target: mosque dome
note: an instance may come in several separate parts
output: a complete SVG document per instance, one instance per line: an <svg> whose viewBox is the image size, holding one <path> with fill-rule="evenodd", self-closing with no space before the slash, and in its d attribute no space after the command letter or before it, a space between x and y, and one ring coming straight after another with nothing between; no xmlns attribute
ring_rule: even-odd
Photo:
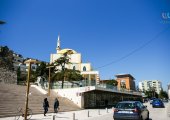
<svg viewBox="0 0 170 120"><path fill-rule="evenodd" d="M58 53L59 54L63 54L67 52L71 53L72 54L78 53L75 51L76 50L66 48L66 49L59 50Z"/></svg>

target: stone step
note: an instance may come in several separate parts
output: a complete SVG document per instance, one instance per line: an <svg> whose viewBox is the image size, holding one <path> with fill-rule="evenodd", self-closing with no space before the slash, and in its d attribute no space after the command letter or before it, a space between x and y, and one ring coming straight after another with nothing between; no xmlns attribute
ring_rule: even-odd
<svg viewBox="0 0 170 120"><path fill-rule="evenodd" d="M1 84L0 82L0 117L12 116L16 116L15 115L17 111L18 106L25 108L25 101L26 97L25 96L26 90L26 86L22 86L10 84ZM49 112L53 112L53 104L56 97L59 99L60 107L60 111L67 111L78 110L80 109L77 105L73 104L73 102L65 98L63 98L52 91L51 90L51 95L50 97L46 95L42 94L39 91L32 87L30 87L30 91L31 95L29 95L29 102L28 107L33 110L33 114L43 113L43 102L44 98L48 98L50 109L49 107Z"/></svg>

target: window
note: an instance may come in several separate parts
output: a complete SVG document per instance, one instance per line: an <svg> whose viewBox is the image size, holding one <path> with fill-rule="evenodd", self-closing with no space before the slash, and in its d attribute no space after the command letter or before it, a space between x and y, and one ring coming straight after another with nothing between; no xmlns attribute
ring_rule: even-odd
<svg viewBox="0 0 170 120"><path fill-rule="evenodd" d="M123 109L134 109L135 107L135 103L119 103L116 107L116 108Z"/></svg>
<svg viewBox="0 0 170 120"><path fill-rule="evenodd" d="M35 69L35 66L32 66L32 69Z"/></svg>
<svg viewBox="0 0 170 120"><path fill-rule="evenodd" d="M142 108L143 106L143 104L139 102L136 103L137 107Z"/></svg>
<svg viewBox="0 0 170 120"><path fill-rule="evenodd" d="M86 67L84 65L83 70L84 71L86 71Z"/></svg>

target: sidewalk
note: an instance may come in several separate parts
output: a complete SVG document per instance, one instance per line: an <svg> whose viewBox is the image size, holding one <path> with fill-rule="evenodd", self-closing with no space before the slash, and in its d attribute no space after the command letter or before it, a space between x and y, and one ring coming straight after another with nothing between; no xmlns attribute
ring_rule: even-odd
<svg viewBox="0 0 170 120"><path fill-rule="evenodd" d="M45 114L47 115L45 116L42 114L33 115L30 120L88 120L88 119L92 120L94 118L94 120L96 120L95 118L98 117L105 115L110 114L112 113L112 109L99 109L101 110L97 109L88 109L84 110L77 111L65 112L60 112L56 114L52 113ZM0 118L0 120L15 120L15 118L13 117L8 117L4 118ZM75 114L75 119L73 119L73 114ZM18 120L23 120L23 117L22 117ZM88 114L89 112L89 116L88 118Z"/></svg>

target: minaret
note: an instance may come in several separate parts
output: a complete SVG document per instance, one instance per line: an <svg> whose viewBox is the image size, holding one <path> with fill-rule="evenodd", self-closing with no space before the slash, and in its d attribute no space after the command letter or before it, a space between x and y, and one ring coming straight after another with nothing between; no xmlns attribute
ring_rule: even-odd
<svg viewBox="0 0 170 120"><path fill-rule="evenodd" d="M60 51L60 35L58 35L57 48L56 47L57 53Z"/></svg>

